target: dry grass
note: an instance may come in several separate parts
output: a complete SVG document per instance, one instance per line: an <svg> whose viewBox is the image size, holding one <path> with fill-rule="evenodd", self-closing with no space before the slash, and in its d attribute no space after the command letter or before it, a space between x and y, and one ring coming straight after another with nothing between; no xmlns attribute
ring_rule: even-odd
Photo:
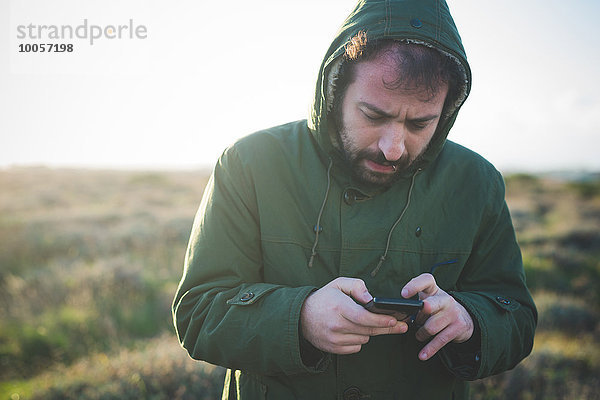
<svg viewBox="0 0 600 400"><path fill-rule="evenodd" d="M192 221L208 178L208 172L138 172L82 170L57 170L42 168L17 168L0 171L0 399L72 399L125 399L152 398L156 399L219 398L223 369L190 360L175 340L170 321L170 303L181 272L183 257ZM514 370L473 384L473 399L598 399L600 391L599 315L600 311L600 179L574 183L526 175L507 177L507 198L523 251L527 277L541 314L533 354Z"/></svg>
<svg viewBox="0 0 600 400"><path fill-rule="evenodd" d="M164 334L146 342L138 348L128 349L118 349L113 353L93 353L69 366L59 365L53 367L26 382L13 383L0 388L13 399L27 398L44 400L55 399L98 399L102 398L125 399L216 399L220 396L224 374L224 369L205 363L191 360L179 345L174 335Z"/></svg>

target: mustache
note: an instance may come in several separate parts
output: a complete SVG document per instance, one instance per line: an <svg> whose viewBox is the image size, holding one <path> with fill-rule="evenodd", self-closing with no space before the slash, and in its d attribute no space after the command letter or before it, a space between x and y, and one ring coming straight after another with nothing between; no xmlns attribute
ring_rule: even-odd
<svg viewBox="0 0 600 400"><path fill-rule="evenodd" d="M400 170L406 167L410 164L410 157L407 153L402 156L396 161L391 161L387 160L383 152L380 151L376 152L365 150L359 151L358 158L366 159L368 160L384 166L391 166L396 170Z"/></svg>

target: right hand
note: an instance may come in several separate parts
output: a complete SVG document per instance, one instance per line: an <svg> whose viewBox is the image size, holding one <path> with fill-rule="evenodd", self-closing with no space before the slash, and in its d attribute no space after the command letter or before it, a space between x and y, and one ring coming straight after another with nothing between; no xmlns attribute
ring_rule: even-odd
<svg viewBox="0 0 600 400"><path fill-rule="evenodd" d="M371 336L386 334L404 334L408 329L408 325L388 315L371 313L355 302L353 299L363 304L368 303L372 298L368 291L364 282L359 279L341 277L332 281L306 298L301 310L301 324L303 337L317 348L328 353L341 354L350 354L359 352L363 344L366 344Z"/></svg>

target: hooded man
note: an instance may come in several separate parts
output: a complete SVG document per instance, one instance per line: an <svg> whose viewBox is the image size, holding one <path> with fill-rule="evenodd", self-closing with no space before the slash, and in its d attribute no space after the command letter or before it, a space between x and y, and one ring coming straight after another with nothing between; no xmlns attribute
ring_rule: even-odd
<svg viewBox="0 0 600 400"><path fill-rule="evenodd" d="M363 0L351 14L330 47L321 66L311 118L268 129L243 138L223 153L206 188L194 225L187 252L184 273L173 304L174 321L180 341L193 358L228 367L223 399L394 399L399 398L460 399L469 397L467 382L511 369L531 351L538 312L526 287L520 253L504 197L503 177L485 159L447 139L447 135L470 89L471 75L462 44L445 2L434 0ZM413 318L400 318L371 312L362 307L375 297L423 299L423 309Z"/></svg>

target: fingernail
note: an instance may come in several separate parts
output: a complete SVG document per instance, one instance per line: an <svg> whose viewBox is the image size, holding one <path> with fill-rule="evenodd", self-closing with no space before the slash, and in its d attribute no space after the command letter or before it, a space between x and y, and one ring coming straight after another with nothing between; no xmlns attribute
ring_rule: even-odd
<svg viewBox="0 0 600 400"><path fill-rule="evenodd" d="M420 352L419 358L424 361L427 360L428 356L427 353L423 352L421 354Z"/></svg>
<svg viewBox="0 0 600 400"><path fill-rule="evenodd" d="M390 319L388 324L390 327L394 327L397 323L398 321L395 319L391 320Z"/></svg>
<svg viewBox="0 0 600 400"><path fill-rule="evenodd" d="M406 298L408 294L408 291L405 287L403 290L402 288L401 295Z"/></svg>

